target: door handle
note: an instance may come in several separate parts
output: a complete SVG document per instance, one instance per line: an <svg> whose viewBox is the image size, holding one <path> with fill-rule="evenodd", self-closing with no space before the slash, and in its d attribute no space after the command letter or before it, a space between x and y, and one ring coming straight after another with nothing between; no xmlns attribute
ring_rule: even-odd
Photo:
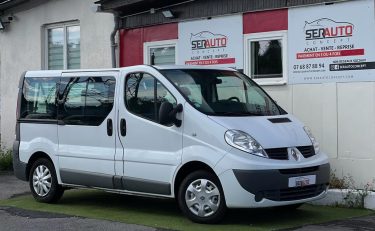
<svg viewBox="0 0 375 231"><path fill-rule="evenodd" d="M123 117L120 121L120 132L121 136L126 136L126 121Z"/></svg>
<svg viewBox="0 0 375 231"><path fill-rule="evenodd" d="M112 136L113 134L113 124L112 119L107 119L107 134L108 136Z"/></svg>

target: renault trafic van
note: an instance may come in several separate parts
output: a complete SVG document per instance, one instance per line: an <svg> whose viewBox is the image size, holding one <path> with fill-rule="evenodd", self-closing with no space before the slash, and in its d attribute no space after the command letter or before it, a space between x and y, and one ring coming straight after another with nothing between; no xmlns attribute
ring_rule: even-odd
<svg viewBox="0 0 375 231"><path fill-rule="evenodd" d="M51 203L60 199L65 188L95 188L111 192L156 197L176 198L179 206L184 214L193 221L203 223L217 223L224 215L226 208L251 208L281 206L294 209L303 203L324 197L328 187L330 168L327 156L321 150L311 131L293 116L282 109L266 92L247 76L233 69L184 66L149 66L143 65L116 69L97 70L29 71L20 79L17 112L16 138L13 146L15 174L18 178L29 182L32 194L37 201Z"/></svg>

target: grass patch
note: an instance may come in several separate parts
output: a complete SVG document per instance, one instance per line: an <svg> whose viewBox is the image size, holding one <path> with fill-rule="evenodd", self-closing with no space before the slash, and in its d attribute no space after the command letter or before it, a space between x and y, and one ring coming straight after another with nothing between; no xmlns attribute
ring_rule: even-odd
<svg viewBox="0 0 375 231"><path fill-rule="evenodd" d="M31 195L17 197L12 199L0 201L0 206L12 206L25 209L66 214L71 215L129 223L167 229L182 230L204 230L208 231L213 230L217 231L224 230L238 231L243 230L271 230L295 227L308 224L319 223L335 220L362 216L372 214L370 210L338 208L306 205L295 211L287 213L274 209L252 209L230 210L221 224L215 225L204 225L192 223L181 214L174 200L146 198L115 194L111 194L94 190L70 190L65 192L64 196L58 204L45 204L36 202Z"/></svg>
<svg viewBox="0 0 375 231"><path fill-rule="evenodd" d="M12 151L8 150L7 151L1 150L1 146L0 149L0 171L9 171L13 170L13 164L12 155Z"/></svg>

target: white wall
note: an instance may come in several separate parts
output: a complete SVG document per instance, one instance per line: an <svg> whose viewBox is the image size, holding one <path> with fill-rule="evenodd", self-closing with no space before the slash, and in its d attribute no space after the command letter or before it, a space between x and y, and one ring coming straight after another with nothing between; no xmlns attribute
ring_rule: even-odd
<svg viewBox="0 0 375 231"><path fill-rule="evenodd" d="M1 141L3 146L10 148L13 144L16 115L17 89L19 79L23 71L42 69L43 51L42 52L43 25L52 23L76 20L80 20L81 36L81 68L111 68L111 63L110 34L114 26L113 15L105 13L95 13L91 10L91 6L96 0L52 0L48 2L26 11L15 13L15 20L10 24L9 28L6 32L0 33L0 66L1 130Z"/></svg>
<svg viewBox="0 0 375 231"><path fill-rule="evenodd" d="M297 116L300 120L310 127L321 145L322 150L328 154L331 159L331 167L335 171L337 176L352 176L358 188L375 179L375 82L357 82L355 83L340 83L308 84L277 86L270 86L264 87L278 102L283 108Z"/></svg>

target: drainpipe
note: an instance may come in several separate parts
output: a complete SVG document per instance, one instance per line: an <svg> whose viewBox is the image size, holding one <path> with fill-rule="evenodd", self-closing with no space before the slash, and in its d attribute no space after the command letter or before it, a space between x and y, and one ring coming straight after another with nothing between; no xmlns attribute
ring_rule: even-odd
<svg viewBox="0 0 375 231"><path fill-rule="evenodd" d="M117 49L116 36L117 32L119 29L119 24L120 18L118 14L119 13L114 13L114 21L115 25L113 30L110 36L111 48L112 68L116 68L117 64L116 59L116 47Z"/></svg>

